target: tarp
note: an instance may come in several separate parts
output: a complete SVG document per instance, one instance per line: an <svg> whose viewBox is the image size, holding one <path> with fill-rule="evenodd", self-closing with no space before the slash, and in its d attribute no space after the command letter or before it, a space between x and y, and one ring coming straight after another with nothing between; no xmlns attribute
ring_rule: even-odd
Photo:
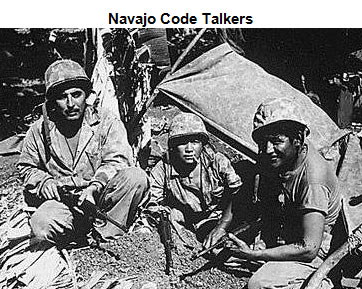
<svg viewBox="0 0 362 289"><path fill-rule="evenodd" d="M302 114L310 129L311 133L309 138L320 151L324 154L329 148L333 148L329 152L337 153L329 158L335 161L339 161L338 145L333 145L338 140L347 135L349 131L340 129L321 108L314 104L306 95L295 89L284 81L266 72L263 68L234 52L227 44L223 44L202 55L192 62L181 68L173 74L168 76L158 85L158 89L179 103L197 113L208 123L213 124L225 134L229 135L242 146L256 154L258 149L251 137L254 113L261 102L268 98L290 97L295 102L300 105ZM344 206L347 217L348 229L352 230L362 223L362 216L361 212L362 204L362 153L359 138L350 134L347 150L340 166L339 179L344 201Z"/></svg>
<svg viewBox="0 0 362 289"><path fill-rule="evenodd" d="M257 147L251 137L254 113L261 102L268 98L290 97L294 101L300 105L304 117L311 131L310 138L318 150L329 146L345 134L330 118L321 108L316 105L305 95L284 81L268 73L261 67L235 52L225 43L204 54L165 78L158 86L159 90L200 114L207 120L219 126L243 146L257 154Z"/></svg>

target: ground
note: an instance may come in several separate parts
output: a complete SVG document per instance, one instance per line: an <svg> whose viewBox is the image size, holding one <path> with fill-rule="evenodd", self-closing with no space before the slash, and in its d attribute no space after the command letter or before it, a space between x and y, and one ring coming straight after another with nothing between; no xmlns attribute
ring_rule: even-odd
<svg viewBox="0 0 362 289"><path fill-rule="evenodd" d="M205 259L201 258L191 262L191 250L181 247L173 250L174 267L169 275L165 275L165 259L164 248L160 241L159 235L155 229L152 233L146 234L135 232L122 236L119 240L96 247L86 247L68 250L76 274L77 284L79 288L87 283L96 273L105 272L106 274L94 288L103 288L105 281L122 278L129 281L128 285L133 284L132 289L145 288L242 288L246 283L248 272L227 272L221 268L217 268ZM2 128L0 135L0 141L14 134L23 134L29 125L35 120L34 115L30 113L32 109L43 101L43 83L37 79L29 81L17 77L12 83L3 83L0 90L1 98L0 106L3 116L0 120ZM0 225L4 223L17 209L23 205L22 184L15 165L19 158L19 154L8 154L0 157ZM174 106L167 103L160 103L152 107L146 114L152 124L153 139L162 153L165 148L168 126L172 118L179 110ZM217 138L212 136L210 142L227 155L235 162L239 160L239 156L236 151L221 142ZM24 96L19 103L17 95Z"/></svg>
<svg viewBox="0 0 362 289"><path fill-rule="evenodd" d="M0 159L0 225L22 204L23 200L22 196L21 183L18 174L16 170L15 165L18 159L18 155L12 155L8 156L1 156Z"/></svg>
<svg viewBox="0 0 362 289"><path fill-rule="evenodd" d="M86 285L96 274L106 273L93 288L114 288L112 287L101 287L111 280L120 279L126 281L121 288L144 289L151 288L241 288L245 286L249 273L242 270L228 270L219 266L218 268L207 260L203 258L191 261L192 250L178 245L172 252L174 265L169 276L165 274L165 252L158 233L155 229L147 233L137 230L131 233L124 234L120 239L96 246L91 246L68 249L71 261L76 274L77 284L79 288ZM0 157L0 223L4 222L13 212L23 204L22 193L22 185L15 165L19 157L17 154ZM177 113L178 109L172 106L160 106L151 110L148 115L153 121L153 127L159 125L161 118L166 127L173 115ZM237 154L231 148L224 145L214 137L212 137L213 144L220 147L227 155L234 159L238 158ZM158 140L163 147L166 133L160 133Z"/></svg>

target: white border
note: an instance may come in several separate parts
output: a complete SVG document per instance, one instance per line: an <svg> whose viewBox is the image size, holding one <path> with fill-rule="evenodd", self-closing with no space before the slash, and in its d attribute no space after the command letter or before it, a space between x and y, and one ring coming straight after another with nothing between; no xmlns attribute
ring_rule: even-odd
<svg viewBox="0 0 362 289"><path fill-rule="evenodd" d="M137 25L108 25L108 12L117 13L121 15L142 15L146 13L158 17L165 12L175 15L182 16L186 13L201 17L201 13L208 12L217 15L224 12L233 15L251 15L254 21L253 25L205 25L199 17L197 25L162 25L158 20L156 25L146 27L146 28L159 27L169 28L176 27L212 27L216 28L223 27L266 28L362 28L362 0L351 0L342 2L334 0L328 1L308 0L290 1L284 0L266 0L230 1L226 0L212 1L184 0L180 1L136 0L131 1L111 0L90 0L86 1L72 0L51 1L39 0L3 0L0 10L0 27L7 28L36 27L62 27L66 28L75 27L81 28L90 27L141 27Z"/></svg>

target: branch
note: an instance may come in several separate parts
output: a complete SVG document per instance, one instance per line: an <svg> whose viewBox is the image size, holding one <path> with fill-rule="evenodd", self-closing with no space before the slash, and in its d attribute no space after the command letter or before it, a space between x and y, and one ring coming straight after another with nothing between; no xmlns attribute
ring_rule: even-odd
<svg viewBox="0 0 362 289"><path fill-rule="evenodd" d="M317 270L312 276L307 285L304 289L318 289L322 281L327 275L330 271L342 258L348 254L353 250L361 246L362 244L362 224L360 224L353 234L351 234L346 242L339 248L330 255L320 266Z"/></svg>

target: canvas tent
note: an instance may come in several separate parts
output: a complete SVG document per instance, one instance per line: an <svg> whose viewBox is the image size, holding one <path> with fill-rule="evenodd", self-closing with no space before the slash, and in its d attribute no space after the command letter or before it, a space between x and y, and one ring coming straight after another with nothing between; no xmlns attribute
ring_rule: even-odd
<svg viewBox="0 0 362 289"><path fill-rule="evenodd" d="M310 139L314 144L324 155L327 159L331 159L336 168L339 161L341 187L343 187L343 192L350 231L358 226L362 221L362 217L359 213L362 209L362 202L350 202L351 198L355 198L362 189L362 183L361 179L362 167L359 156L361 152L358 138L346 130L340 129L321 108L314 104L306 95L295 89L284 81L268 73L261 67L233 51L228 44L223 44L204 54L165 78L158 86L157 89L187 109L201 116L205 122L218 131L229 140L238 143L236 147L250 159L255 161L257 153L257 147L251 137L254 113L261 102L269 97L289 97L300 105L303 115L311 131ZM338 146L331 146L339 140L346 139L347 134L349 141L345 156L339 156Z"/></svg>
<svg viewBox="0 0 362 289"><path fill-rule="evenodd" d="M280 79L268 73L259 66L233 51L228 44L223 44L209 51L165 78L158 86L158 90L202 115L207 122L211 122L225 129L249 151L251 155L257 152L257 147L251 137L253 116L260 103L267 98L276 97L290 97L302 107L303 114L311 129L311 139L319 149L330 145L345 134L345 131L341 130L337 126L322 109L313 103L307 96Z"/></svg>

